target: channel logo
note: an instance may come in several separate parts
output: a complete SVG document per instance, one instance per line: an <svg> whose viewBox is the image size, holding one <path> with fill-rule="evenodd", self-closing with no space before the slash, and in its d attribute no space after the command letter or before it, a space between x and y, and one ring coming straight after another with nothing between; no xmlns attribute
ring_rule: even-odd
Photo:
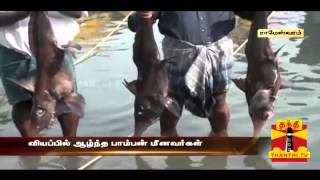
<svg viewBox="0 0 320 180"><path fill-rule="evenodd" d="M277 123L272 125L272 134L271 138L272 140L271 145L272 151L269 152L268 155L272 162L307 162L311 155L307 148L307 125L302 123L304 122L300 119L280 119L275 122Z"/></svg>

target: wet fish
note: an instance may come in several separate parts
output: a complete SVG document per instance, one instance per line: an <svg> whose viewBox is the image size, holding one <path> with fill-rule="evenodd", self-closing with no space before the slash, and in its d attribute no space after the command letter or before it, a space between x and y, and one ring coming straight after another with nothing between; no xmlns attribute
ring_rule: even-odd
<svg viewBox="0 0 320 180"><path fill-rule="evenodd" d="M277 98L278 91L283 88L287 88L289 84L286 85L285 81L281 79L279 67L279 62L277 55L283 46L274 52L271 46L271 41L267 38L257 38L257 29L268 29L268 23L267 19L270 12L264 11L256 11L254 19L252 23L245 51L248 63L246 79L234 79L233 81L236 85L239 88L245 93L249 111L249 114L253 122L254 130L254 136L258 136L264 125L266 121L274 116L274 104Z"/></svg>
<svg viewBox="0 0 320 180"><path fill-rule="evenodd" d="M55 38L47 12L43 11L35 11L30 13L29 32L29 42L32 54L36 59L37 73L35 78L27 79L23 79L14 82L33 94L33 104L31 112L31 120L36 122L38 129L41 130L48 127L60 115L65 112L76 112L81 118L84 113L84 107L85 101L82 95L73 91L75 78L64 61L64 56L66 51L71 50L71 47L66 46L64 47L59 47Z"/></svg>
<svg viewBox="0 0 320 180"><path fill-rule="evenodd" d="M161 116L162 112L166 109L174 115L178 117L180 116L180 108L176 100L168 96L169 84L168 74L166 68L166 63L171 63L171 58L160 61L158 49L154 36L152 25L153 25L152 19L141 19L141 22L135 34L135 41L133 47L133 59L138 71L138 79L131 82L124 80L124 84L135 96L134 108L135 126L135 136L140 136L155 120Z"/></svg>

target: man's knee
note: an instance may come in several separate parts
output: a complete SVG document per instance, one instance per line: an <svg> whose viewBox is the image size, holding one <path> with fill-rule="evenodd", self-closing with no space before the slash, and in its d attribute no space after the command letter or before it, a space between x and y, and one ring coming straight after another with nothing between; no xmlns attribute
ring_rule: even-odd
<svg viewBox="0 0 320 180"><path fill-rule="evenodd" d="M171 111L165 110L162 114L160 118L161 134L163 135L167 135L167 134L171 135L175 135L176 133L176 127L178 122L180 118L181 117L177 117L170 112ZM180 107L180 116L181 116L183 109L184 102L183 98L178 97L171 94L170 98L171 97L173 97L177 102Z"/></svg>
<svg viewBox="0 0 320 180"><path fill-rule="evenodd" d="M71 112L73 113L69 113L61 115L58 118L58 120L61 126L63 134L63 136L68 136L72 137L76 136L78 128L79 120L80 119L79 114Z"/></svg>
<svg viewBox="0 0 320 180"><path fill-rule="evenodd" d="M209 118L210 124L211 122L212 130L216 133L225 132L226 130L228 125L230 113L229 108L226 102L226 93L222 94L221 94L215 97L217 101L213 109L210 117ZM223 133L225 134L227 133Z"/></svg>

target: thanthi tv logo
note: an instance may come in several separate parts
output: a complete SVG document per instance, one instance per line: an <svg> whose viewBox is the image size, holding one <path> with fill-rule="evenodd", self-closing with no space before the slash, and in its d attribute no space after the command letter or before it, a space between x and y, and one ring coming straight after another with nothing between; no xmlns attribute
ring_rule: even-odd
<svg viewBox="0 0 320 180"><path fill-rule="evenodd" d="M307 149L307 125L303 124L302 119L280 119L275 122L277 123L272 125L272 150L268 154L270 159L274 162L306 162L310 157L310 153Z"/></svg>

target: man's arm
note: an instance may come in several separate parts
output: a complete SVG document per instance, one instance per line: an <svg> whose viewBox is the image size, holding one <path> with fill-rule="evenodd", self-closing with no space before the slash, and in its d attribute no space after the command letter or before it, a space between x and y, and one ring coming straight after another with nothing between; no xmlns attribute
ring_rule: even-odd
<svg viewBox="0 0 320 180"><path fill-rule="evenodd" d="M130 17L129 15L128 22L128 27L132 32L136 32L137 28L139 25L140 20L143 18L152 18L154 24L157 18L158 20L160 12L158 11L140 11L133 13Z"/></svg>
<svg viewBox="0 0 320 180"><path fill-rule="evenodd" d="M84 12L82 11L58 11L61 13L67 16L78 19L82 17L84 14Z"/></svg>
<svg viewBox="0 0 320 180"><path fill-rule="evenodd" d="M27 11L0 11L0 27L11 25L18 21L23 19L27 17L29 14L29 12Z"/></svg>

